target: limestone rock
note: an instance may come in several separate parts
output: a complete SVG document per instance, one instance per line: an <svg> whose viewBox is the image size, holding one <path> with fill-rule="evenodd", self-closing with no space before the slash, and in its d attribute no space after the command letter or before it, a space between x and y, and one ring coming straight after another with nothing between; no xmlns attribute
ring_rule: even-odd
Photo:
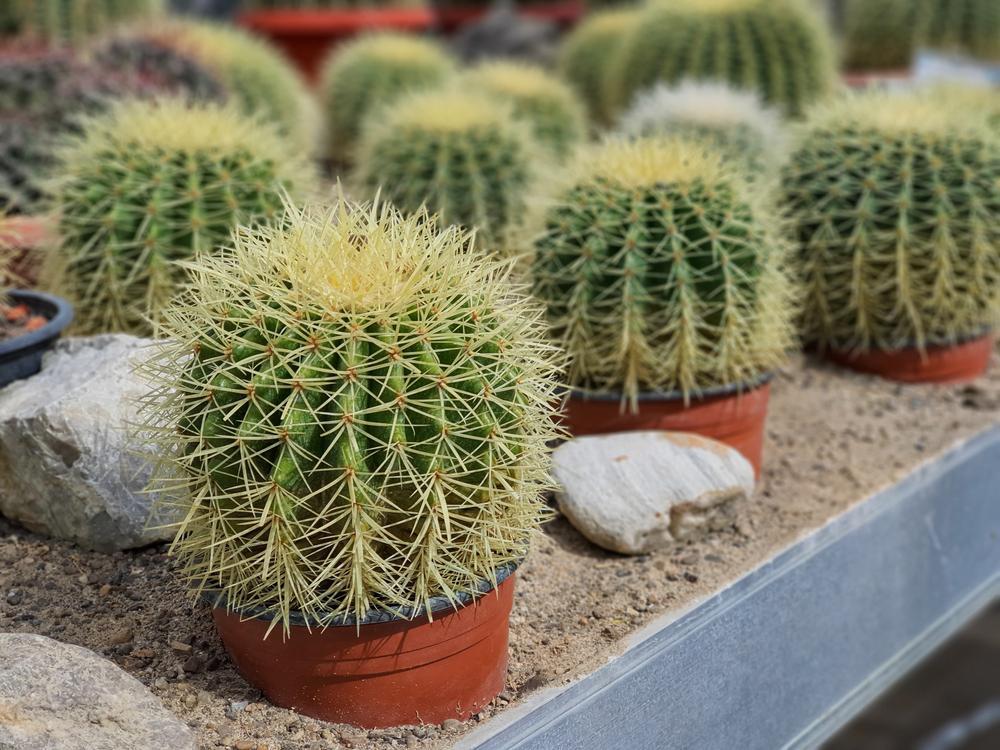
<svg viewBox="0 0 1000 750"><path fill-rule="evenodd" d="M174 750L196 750L195 736L186 724L171 714L147 688L109 661L84 648L59 642L40 635L4 633L0 635L0 750L134 750L138 748L170 748Z"/></svg>
<svg viewBox="0 0 1000 750"><path fill-rule="evenodd" d="M738 451L720 443L694 434L659 431L639 431L577 438L558 447L554 453L554 475L562 487L557 496L561 511L578 530L593 543L610 550L626 554L642 554L676 541L696 538L733 522L737 502L749 500L754 490L754 472L750 463Z"/></svg>

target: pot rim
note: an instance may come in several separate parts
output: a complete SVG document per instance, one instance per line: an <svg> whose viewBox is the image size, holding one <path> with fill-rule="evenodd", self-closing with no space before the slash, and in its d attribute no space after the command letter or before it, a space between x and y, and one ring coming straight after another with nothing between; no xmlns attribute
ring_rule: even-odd
<svg viewBox="0 0 1000 750"><path fill-rule="evenodd" d="M7 293L11 299L23 303L37 311L38 302L45 303L55 309L55 315L43 326L35 331L31 331L5 341L0 341L0 358L29 349L47 341L57 338L72 321L73 317L73 306L66 300L57 296L42 292L27 290L11 290Z"/></svg>
<svg viewBox="0 0 1000 750"><path fill-rule="evenodd" d="M714 386L693 391L685 396L684 392L678 390L665 392L661 391L644 391L637 395L637 402L666 401L682 401L686 399L692 401L699 401L711 398L750 392L770 383L775 377L775 371L767 371L754 378L724 385ZM620 391L614 392L608 391L598 392L572 388L566 390L566 395L571 398L576 398L586 401L621 401L623 397Z"/></svg>
<svg viewBox="0 0 1000 750"><path fill-rule="evenodd" d="M290 613L289 624L294 626L326 629L328 627L354 627L395 622L413 621L428 613L434 614L448 610L456 610L471 603L476 599L496 589L515 573L522 561L516 561L498 567L495 572L496 583L486 578L479 581L474 592L458 592L454 601L447 596L439 595L430 598L430 606L371 609L361 619L350 613L339 614L323 624L305 616L301 611L295 610ZM257 619L269 622L277 619L277 614L261 605L245 609L232 609L222 600L225 593L216 589L204 589L200 595L200 599L214 608L237 615L243 620Z"/></svg>
<svg viewBox="0 0 1000 750"><path fill-rule="evenodd" d="M994 328L988 326L980 329L974 333L962 335L948 341L927 341L922 348L916 342L910 341L898 346L890 348L839 345L833 342L817 343L816 347L819 352L828 351L852 355L875 353L884 353L891 354L909 351L926 351L930 349L948 349L979 341L985 338L993 337L995 333Z"/></svg>

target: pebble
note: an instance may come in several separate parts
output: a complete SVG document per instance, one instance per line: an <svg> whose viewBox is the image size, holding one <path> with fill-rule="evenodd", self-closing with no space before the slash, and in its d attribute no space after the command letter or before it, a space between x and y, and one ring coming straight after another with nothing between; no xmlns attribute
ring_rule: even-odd
<svg viewBox="0 0 1000 750"><path fill-rule="evenodd" d="M146 647L136 649L131 652L131 656L141 659L151 659L155 657L155 652L152 648Z"/></svg>
<svg viewBox="0 0 1000 750"><path fill-rule="evenodd" d="M6 596L6 602L11 605L15 606L20 604L22 600L22 594L16 589L11 589Z"/></svg>
<svg viewBox="0 0 1000 750"><path fill-rule="evenodd" d="M232 701L225 711L226 717L232 720L237 718L238 714L244 711L248 705L249 701ZM324 729L323 735L324 739L332 739L334 734ZM330 737L325 736L329 733Z"/></svg>
<svg viewBox="0 0 1000 750"><path fill-rule="evenodd" d="M110 594L111 588L110 584L103 584L100 588L98 593L101 598L106 597Z"/></svg>
<svg viewBox="0 0 1000 750"><path fill-rule="evenodd" d="M419 745L419 741L415 735L411 733L407 734L405 739L406 747L410 748L414 748Z"/></svg>
<svg viewBox="0 0 1000 750"><path fill-rule="evenodd" d="M454 731L458 730L462 728L462 723L456 719L447 719L441 724L441 728L446 731Z"/></svg>
<svg viewBox="0 0 1000 750"><path fill-rule="evenodd" d="M183 667L184 671L190 673L196 673L202 671L205 663L203 658L197 654L193 654L184 662Z"/></svg>
<svg viewBox="0 0 1000 750"><path fill-rule="evenodd" d="M341 740L347 747L354 748L359 748L367 743L367 736L354 734L348 735L341 735Z"/></svg>
<svg viewBox="0 0 1000 750"><path fill-rule="evenodd" d="M234 746L236 750L255 750L256 744L249 740L238 740Z"/></svg>
<svg viewBox="0 0 1000 750"><path fill-rule="evenodd" d="M126 627L112 632L109 638L109 642L112 644L119 645L128 643L132 641L134 637L133 629Z"/></svg>
<svg viewBox="0 0 1000 750"><path fill-rule="evenodd" d="M190 653L192 650L192 646L189 644L174 640L168 643L169 647L173 650L179 653Z"/></svg>

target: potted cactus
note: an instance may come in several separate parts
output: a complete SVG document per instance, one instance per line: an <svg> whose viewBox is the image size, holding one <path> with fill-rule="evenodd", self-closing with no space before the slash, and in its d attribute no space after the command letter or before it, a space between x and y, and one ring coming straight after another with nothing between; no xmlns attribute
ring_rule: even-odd
<svg viewBox="0 0 1000 750"><path fill-rule="evenodd" d="M48 45L79 44L117 24L133 20L152 17L161 12L163 3L159 0L62 0L54 1L36 0L4 0L4 23L0 33L16 34Z"/></svg>
<svg viewBox="0 0 1000 750"><path fill-rule="evenodd" d="M987 369L1000 298L1000 196L996 188L1000 174L1000 146L981 116L952 111L930 93L890 94L871 92L816 110L783 175L783 197L791 212L797 252L793 255L798 278L804 287L803 337L836 361L859 370L902 381L953 382L972 379Z"/></svg>
<svg viewBox="0 0 1000 750"><path fill-rule="evenodd" d="M79 331L86 333L121 331L144 335L185 276L176 262L208 253L227 238L236 223L256 225L275 217L285 191L302 191L312 186L309 163L270 125L247 118L234 106L194 105L170 99L155 102L127 101L84 123L83 132L68 142L60 153L61 171L52 193L58 224L58 245L48 257L42 275L49 288L57 289L77 306Z"/></svg>
<svg viewBox="0 0 1000 750"><path fill-rule="evenodd" d="M533 291L545 306L552 333L569 352L567 426L574 435L650 428L693 431L728 443L743 452L759 472L771 371L781 363L790 344L792 288L783 270L785 251L774 217L738 173L727 168L721 155L696 142L674 137L608 141L580 159L572 177L535 220Z"/></svg>
<svg viewBox="0 0 1000 750"><path fill-rule="evenodd" d="M434 14L435 25L446 33L454 33L483 19L494 7L509 7L517 14L555 25L563 29L573 26L586 12L585 0L523 0L519 3L515 0L430 0Z"/></svg>
<svg viewBox="0 0 1000 750"><path fill-rule="evenodd" d="M851 87L862 87L876 83L908 78L918 39L922 11L926 0L847 0L844 14L843 53L844 79Z"/></svg>
<svg viewBox="0 0 1000 750"><path fill-rule="evenodd" d="M932 48L968 55L974 58L993 62L1000 61L1000 5L993 0L923 0L922 42Z"/></svg>
<svg viewBox="0 0 1000 750"><path fill-rule="evenodd" d="M191 264L193 284L167 311L160 333L166 338L145 368L155 387L142 409L157 453L165 458L153 486L181 505L182 522L173 546L195 593L208 597L222 638L241 673L274 702L322 719L370 727L468 718L503 690L514 571L546 510L540 494L548 487L548 442L557 435L553 423L557 354L545 338L544 323L535 303L508 281L509 265L466 250L471 237L456 228L441 229L425 214L405 216L385 205L350 205L341 201L331 209L288 209L283 222L257 231L239 231L229 249Z"/></svg>

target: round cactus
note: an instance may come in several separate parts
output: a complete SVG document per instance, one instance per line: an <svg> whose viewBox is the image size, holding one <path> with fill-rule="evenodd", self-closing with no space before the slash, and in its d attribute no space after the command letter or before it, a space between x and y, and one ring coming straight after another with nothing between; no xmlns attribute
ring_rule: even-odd
<svg viewBox="0 0 1000 750"><path fill-rule="evenodd" d="M321 96L326 116L326 146L329 154L342 161L352 160L365 116L374 108L388 104L405 92L435 86L453 74L456 63L440 46L430 40L400 33L385 32L361 37L336 48L325 63L322 75Z"/></svg>
<svg viewBox="0 0 1000 750"><path fill-rule="evenodd" d="M559 72L575 89L586 105L592 120L608 123L612 118L605 105L605 81L610 66L609 62L616 54L639 14L636 10L629 8L603 11L589 16L567 36L559 50L558 61Z"/></svg>
<svg viewBox="0 0 1000 750"><path fill-rule="evenodd" d="M547 487L547 444L554 436L555 356L536 305L507 281L507 264L465 252L469 238L456 228L438 230L425 214L405 217L387 206L337 204L333 209L290 209L281 225L239 234L232 248L194 263L192 285L167 311L162 332L168 338L146 368L157 387L144 412L157 454L168 457L157 486L182 506L183 521L173 547L194 587L220 591L223 603L239 611L262 607L287 627L292 611L321 626L380 607L414 615L433 596L453 597L494 579L499 567L520 561L545 510L539 494Z"/></svg>
<svg viewBox="0 0 1000 750"><path fill-rule="evenodd" d="M538 142L549 150L556 159L565 160L586 135L585 110L572 89L537 66L511 61L496 61L479 65L463 77L463 85L474 90L483 91L511 104L514 116L527 124L532 130Z"/></svg>
<svg viewBox="0 0 1000 750"><path fill-rule="evenodd" d="M444 89L411 93L370 119L363 138L355 179L360 190L373 194L378 191L401 210L414 212L424 205L444 223L477 230L479 245L491 250L508 250L527 203L526 190L531 189L538 147L528 129L515 120L508 106L485 94Z"/></svg>
<svg viewBox="0 0 1000 750"><path fill-rule="evenodd" d="M931 47L968 54L986 60L1000 60L1000 4L993 0L924 0L925 7L923 28L924 41Z"/></svg>
<svg viewBox="0 0 1000 750"><path fill-rule="evenodd" d="M790 115L798 115L812 102L830 92L836 74L832 45L828 32L816 15L800 0L665 0L651 3L642 12L621 46L606 80L605 93L610 111L619 112L628 106L636 93L660 81L677 83L685 79L726 81L738 87L759 91L768 104L778 106Z"/></svg>
<svg viewBox="0 0 1000 750"><path fill-rule="evenodd" d="M7 31L41 39L51 43L71 42L78 43L114 25L135 19L152 16L162 10L162 0L3 0L9 6L5 11L4 25Z"/></svg>
<svg viewBox="0 0 1000 750"><path fill-rule="evenodd" d="M891 350L909 346L955 342L995 325L1000 293L1000 200L1000 145L979 118L953 116L938 99L927 94L892 95L869 93L816 111L784 174L784 201L792 212L797 251L794 262L806 294L802 325L807 340L838 348Z"/></svg>
<svg viewBox="0 0 1000 750"><path fill-rule="evenodd" d="M780 115L775 110L764 107L758 95L752 92L738 90L724 84L687 82L677 87L671 87L661 84L637 96L632 107L621 117L618 131L629 137L643 137L661 135L678 135L701 140L724 153L726 157L746 165L748 176L771 173L785 157L785 134Z"/></svg>
<svg viewBox="0 0 1000 750"><path fill-rule="evenodd" d="M226 242L237 223L257 224L270 220L280 207L283 191L303 187L310 173L308 165L267 125L247 119L231 107L191 106L168 99L159 103L125 102L86 123L84 133L66 145L60 155L60 180L52 191L59 220L60 246L50 259L44 276L76 304L78 327L84 332L124 331L143 334L175 292L184 275L176 261L192 259Z"/></svg>
<svg viewBox="0 0 1000 750"><path fill-rule="evenodd" d="M849 70L871 70L904 69L910 66L917 40L921 5L920 0L848 0L845 10L844 49L844 65Z"/></svg>
<svg viewBox="0 0 1000 750"><path fill-rule="evenodd" d="M554 336L563 342L570 356L569 381L575 388L620 394L635 410L640 392L679 390L687 394L709 386L743 383L780 364L790 340L791 287L782 269L786 253L771 212L752 198L753 193L737 174L728 171L718 153L681 138L659 138L608 142L580 160L577 173L538 219L533 262L534 293L545 305Z"/></svg>

